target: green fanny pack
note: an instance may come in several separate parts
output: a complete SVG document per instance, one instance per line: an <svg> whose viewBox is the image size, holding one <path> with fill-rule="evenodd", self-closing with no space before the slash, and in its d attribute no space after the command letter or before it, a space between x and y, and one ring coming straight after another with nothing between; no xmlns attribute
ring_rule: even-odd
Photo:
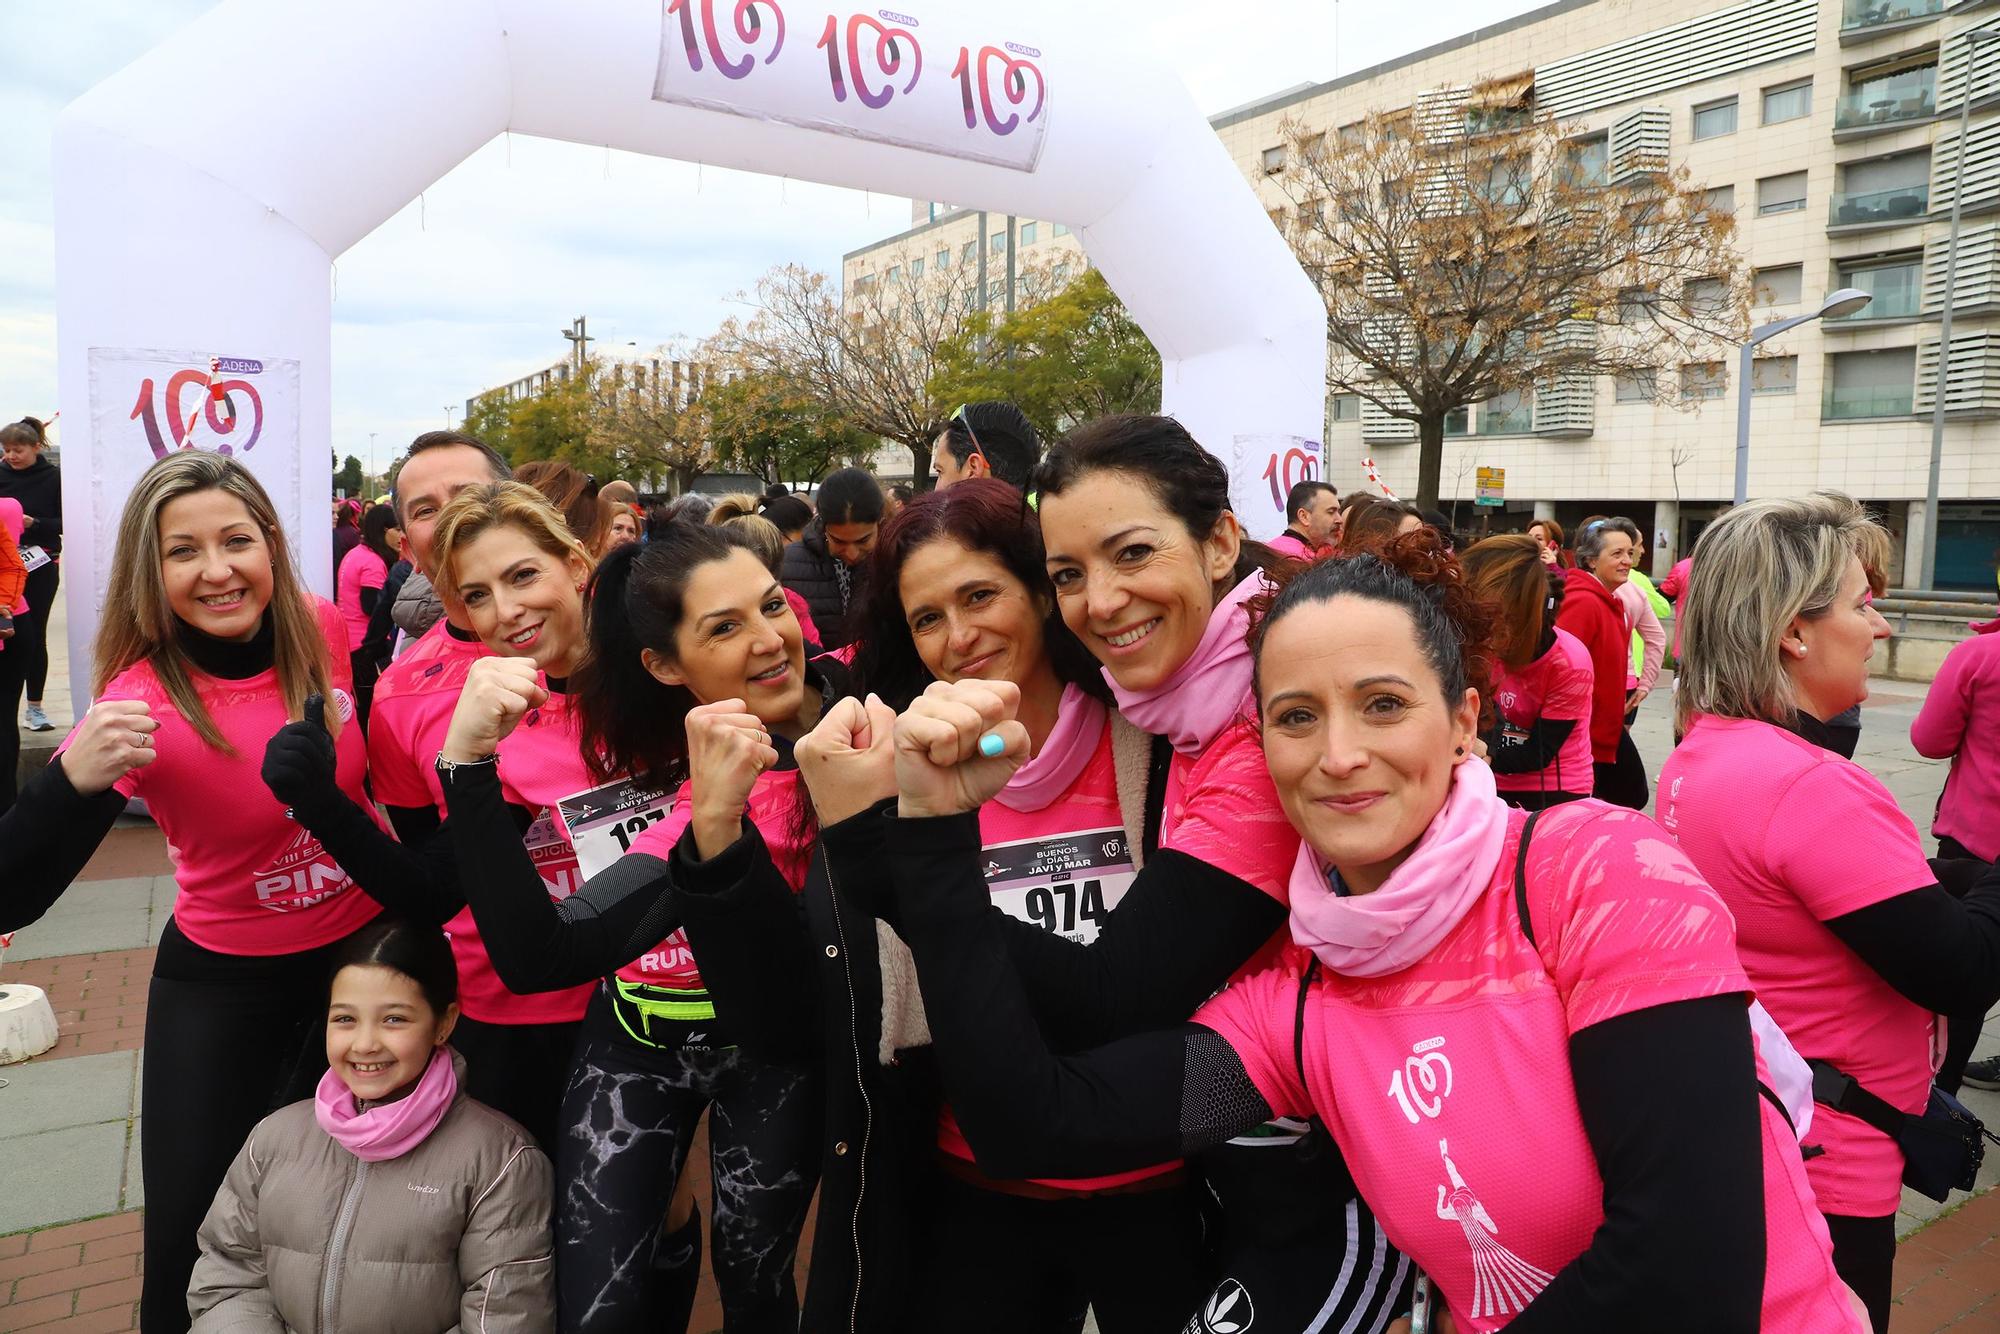
<svg viewBox="0 0 2000 1334"><path fill-rule="evenodd" d="M682 990L613 978L610 998L614 1015L628 1036L641 1044L661 1048L680 1048L697 1039L707 1039L708 1033L690 1029L712 1027L716 1011L706 989ZM696 1045L711 1045L703 1041Z"/></svg>

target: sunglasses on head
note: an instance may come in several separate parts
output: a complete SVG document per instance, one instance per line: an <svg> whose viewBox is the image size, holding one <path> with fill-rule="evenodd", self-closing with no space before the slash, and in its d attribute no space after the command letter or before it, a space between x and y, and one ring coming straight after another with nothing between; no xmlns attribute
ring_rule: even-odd
<svg viewBox="0 0 2000 1334"><path fill-rule="evenodd" d="M969 404L961 404L954 412L949 421L962 427L972 444L974 454L979 457L991 467L990 459L985 455L968 415Z"/></svg>

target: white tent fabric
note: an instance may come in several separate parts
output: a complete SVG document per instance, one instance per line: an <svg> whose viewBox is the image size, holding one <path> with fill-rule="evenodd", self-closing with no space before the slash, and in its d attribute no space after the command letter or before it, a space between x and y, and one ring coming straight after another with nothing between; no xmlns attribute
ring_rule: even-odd
<svg viewBox="0 0 2000 1334"><path fill-rule="evenodd" d="M65 109L54 137L61 405L70 423L63 462L73 691L87 699L88 652L124 495L154 456L136 402L154 368L209 366L255 388L258 375L283 374L287 389L258 398L258 444L247 451L247 391L192 427L195 447L233 446L273 489L310 585L329 590L331 261L495 135L509 131L1067 222L1164 357L1164 406L1233 469L1252 534L1277 532L1265 455L1296 481L1300 455L1316 461L1324 407L1325 317L1314 290L1181 83L1098 6L934 0L913 16L779 0L443 0L281 4L227 0ZM159 420L200 408L200 377L179 406L154 405Z"/></svg>

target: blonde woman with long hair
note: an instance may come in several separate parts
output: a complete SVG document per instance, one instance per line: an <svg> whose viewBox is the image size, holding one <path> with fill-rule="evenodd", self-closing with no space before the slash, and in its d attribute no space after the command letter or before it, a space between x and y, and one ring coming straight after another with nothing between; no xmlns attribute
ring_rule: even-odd
<svg viewBox="0 0 2000 1334"><path fill-rule="evenodd" d="M198 1227L245 1135L271 1107L308 1095L320 1071L305 1056L315 1038L331 950L380 912L329 853L256 779L265 743L288 722L325 709L340 789L364 801L365 753L353 706L343 623L335 606L304 589L275 509L257 478L232 457L185 450L154 463L126 498L94 655L93 706L31 789L44 818L9 829L7 855L25 863L8 891L51 900L78 874L130 797L143 797L175 853L176 900L157 948L145 1035L143 1175L147 1200L141 1324L149 1333L188 1328L186 1297Z"/></svg>
<svg viewBox="0 0 2000 1334"><path fill-rule="evenodd" d="M2000 874L1988 869L1961 901L1939 884L1914 825L1880 781L1835 749L1826 725L1867 697L1871 651L1891 630L1873 606L1871 567L1879 570L1887 536L1860 505L1845 495L1824 491L1802 499L1766 500L1736 507L1705 531L1696 549L1689 583L1676 707L1685 736L1659 777L1658 816L1736 919L1739 955L1751 986L1814 1068L1817 1107L1808 1139L1825 1150L1805 1166L1832 1239L1834 1265L1866 1304L1875 1330L1887 1330L1901 1188L1906 1184L1942 1200L1957 1178L1905 1157L1904 1117L1923 1115L1932 1103L1936 1015L1982 1015L2000 994Z"/></svg>

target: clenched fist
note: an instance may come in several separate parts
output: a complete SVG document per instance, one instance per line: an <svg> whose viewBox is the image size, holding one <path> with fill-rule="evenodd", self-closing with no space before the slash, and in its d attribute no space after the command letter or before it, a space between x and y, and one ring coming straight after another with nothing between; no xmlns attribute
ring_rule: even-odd
<svg viewBox="0 0 2000 1334"><path fill-rule="evenodd" d="M795 754L803 780L807 783L821 828L836 824L897 793L894 753L895 712L871 692L865 701L846 697L830 708L817 726L795 746Z"/></svg>
<svg viewBox="0 0 2000 1334"><path fill-rule="evenodd" d="M99 701L90 707L76 733L59 758L65 776L78 794L91 797L109 789L128 773L156 759L152 734L160 727L143 700Z"/></svg>
<svg viewBox="0 0 2000 1334"><path fill-rule="evenodd" d="M908 818L936 817L974 811L1004 787L1018 767L1029 758L1029 741L1025 726L1014 717L1020 701L1019 687L1012 682L965 679L955 683L934 682L895 723L895 767L901 816Z"/></svg>
<svg viewBox="0 0 2000 1334"><path fill-rule="evenodd" d="M739 837L743 813L758 777L778 762L767 726L739 699L726 699L690 708L686 718L691 817L699 853L704 860L719 854Z"/></svg>
<svg viewBox="0 0 2000 1334"><path fill-rule="evenodd" d="M440 757L452 763L473 763L494 754L501 740L510 734L528 712L546 702L549 694L537 680L538 670L530 658L485 657L473 662L450 723Z"/></svg>

